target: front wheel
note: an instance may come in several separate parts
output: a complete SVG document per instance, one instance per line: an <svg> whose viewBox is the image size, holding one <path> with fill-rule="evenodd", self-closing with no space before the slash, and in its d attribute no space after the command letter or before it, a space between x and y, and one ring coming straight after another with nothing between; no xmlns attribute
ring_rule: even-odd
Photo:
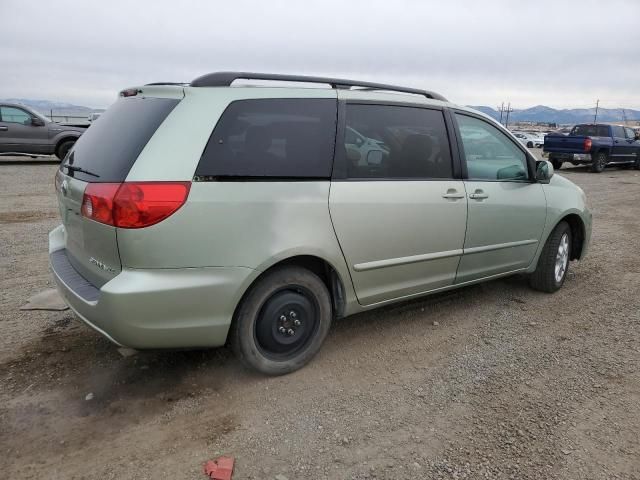
<svg viewBox="0 0 640 480"><path fill-rule="evenodd" d="M636 159L634 165L635 169L640 170L640 150L636 152Z"/></svg>
<svg viewBox="0 0 640 480"><path fill-rule="evenodd" d="M601 173L605 168L607 164L608 160L607 154L604 152L598 152L592 160L591 171L595 173Z"/></svg>
<svg viewBox="0 0 640 480"><path fill-rule="evenodd" d="M231 342L238 357L248 366L268 375L280 375L292 372L302 367L313 358L325 340L332 321L332 311L330 295L324 283L317 275L306 269L294 266L275 268L263 276L251 289L242 302L236 314L231 331Z"/></svg>
<svg viewBox="0 0 640 480"><path fill-rule="evenodd" d="M529 141L526 146L529 148L533 148L534 145L533 144L531 141Z"/></svg>
<svg viewBox="0 0 640 480"><path fill-rule="evenodd" d="M537 290L549 293L555 292L563 285L568 271L571 249L571 230L569 226L566 222L562 221L555 228L550 235L540 255L536 269L531 275L529 281L531 287Z"/></svg>
<svg viewBox="0 0 640 480"><path fill-rule="evenodd" d="M75 140L68 140L63 142L57 147L55 154L62 161L73 146L75 142Z"/></svg>

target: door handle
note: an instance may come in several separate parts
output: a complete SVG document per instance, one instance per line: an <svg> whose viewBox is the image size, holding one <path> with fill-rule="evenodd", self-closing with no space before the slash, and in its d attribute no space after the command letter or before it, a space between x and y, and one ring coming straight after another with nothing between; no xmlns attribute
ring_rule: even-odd
<svg viewBox="0 0 640 480"><path fill-rule="evenodd" d="M0 126L0 131L8 131L8 127L6 126Z"/></svg>
<svg viewBox="0 0 640 480"><path fill-rule="evenodd" d="M465 195L461 193L457 192L457 190L453 189L448 189L446 193L442 195L442 198L455 200L456 199L461 199L465 197Z"/></svg>
<svg viewBox="0 0 640 480"><path fill-rule="evenodd" d="M469 198L478 200L482 200L488 198L489 196L481 190L477 190L476 192L469 194Z"/></svg>

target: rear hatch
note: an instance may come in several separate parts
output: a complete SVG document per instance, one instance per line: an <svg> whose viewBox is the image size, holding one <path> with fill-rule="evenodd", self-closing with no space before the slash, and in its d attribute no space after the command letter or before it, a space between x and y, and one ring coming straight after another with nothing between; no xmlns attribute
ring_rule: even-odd
<svg viewBox="0 0 640 480"><path fill-rule="evenodd" d="M551 134L544 137L544 146L543 150L546 152L561 153L585 153L584 147L585 145L585 140L589 137L583 136L573 136L555 135Z"/></svg>
<svg viewBox="0 0 640 480"><path fill-rule="evenodd" d="M179 99L142 96L122 97L95 121L79 139L62 162L56 178L57 195L61 218L66 230L66 253L70 262L78 272L95 286L100 287L121 271L121 263L118 251L116 227L86 218L82 212L83 197L88 186L97 183L115 185L124 182L135 161L156 130L178 103Z"/></svg>

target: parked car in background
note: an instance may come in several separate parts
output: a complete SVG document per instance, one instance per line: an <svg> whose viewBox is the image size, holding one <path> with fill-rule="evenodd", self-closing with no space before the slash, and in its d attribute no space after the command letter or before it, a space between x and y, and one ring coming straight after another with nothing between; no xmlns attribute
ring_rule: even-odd
<svg viewBox="0 0 640 480"><path fill-rule="evenodd" d="M20 153L45 155L54 154L62 160L75 142L84 132L87 128L63 125L53 122L36 111L26 106L18 104L0 103L0 153Z"/></svg>
<svg viewBox="0 0 640 480"><path fill-rule="evenodd" d="M585 257L591 233L591 217L583 190L554 172L550 162L537 160L503 126L477 111L450 103L435 92L330 78L224 72L205 75L188 84L148 85L129 89L82 135L56 174L56 191L62 223L49 234L49 256L54 278L63 298L82 320L117 344L137 348L215 347L229 342L244 363L266 374L279 375L301 368L319 351L333 320L391 303L514 274L528 274L532 288L551 293L562 287L571 261ZM232 86L237 79L323 84L334 88ZM364 149L347 148L358 143L373 145Z"/></svg>
<svg viewBox="0 0 640 480"><path fill-rule="evenodd" d="M347 156L355 159L356 162L362 166L369 164L379 163L385 154L388 154L383 142L365 136L348 126L345 131L345 147L347 151Z"/></svg>
<svg viewBox="0 0 640 480"><path fill-rule="evenodd" d="M87 118L88 122L91 123L98 119L102 113L103 112L93 112L89 114Z"/></svg>
<svg viewBox="0 0 640 480"><path fill-rule="evenodd" d="M524 145L529 148L537 148L541 147L544 143L544 139L542 135L536 133L524 132L519 131L517 132L513 132L514 136Z"/></svg>
<svg viewBox="0 0 640 480"><path fill-rule="evenodd" d="M584 164L591 165L591 171L598 173L603 171L608 164L624 164L634 166L640 170L640 143L637 139L634 131L630 128L619 125L597 124L578 124L570 131L569 135L546 135L543 150L548 156L555 169L559 169L565 161L575 165Z"/></svg>

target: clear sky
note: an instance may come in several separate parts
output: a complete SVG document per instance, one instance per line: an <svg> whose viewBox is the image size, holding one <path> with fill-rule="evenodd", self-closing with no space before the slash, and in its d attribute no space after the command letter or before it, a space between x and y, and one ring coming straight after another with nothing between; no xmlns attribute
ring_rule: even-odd
<svg viewBox="0 0 640 480"><path fill-rule="evenodd" d="M156 81L189 81L206 72L228 70L327 75L434 89L456 103L494 106L509 100L516 109L541 104L556 107L591 107L599 97L602 107L640 108L640 0L462 0L430 1L408 0L264 0L203 1L181 0L79 0L0 0L0 98L48 99L98 107L110 105L121 88Z"/></svg>

